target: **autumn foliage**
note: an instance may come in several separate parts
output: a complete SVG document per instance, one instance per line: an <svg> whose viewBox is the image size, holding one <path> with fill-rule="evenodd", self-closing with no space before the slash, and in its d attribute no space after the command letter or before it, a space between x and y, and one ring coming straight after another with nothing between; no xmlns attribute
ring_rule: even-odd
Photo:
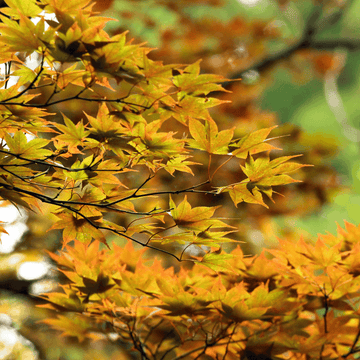
<svg viewBox="0 0 360 360"><path fill-rule="evenodd" d="M286 198L280 198L276 189L286 189L284 185L300 183L313 168L300 162L299 154L281 154L282 134L269 114L259 114L265 126L261 128L239 119L230 124L224 120L224 113L231 118L233 106L245 107L243 104L229 104L232 94L221 85L228 80L219 75L201 73L199 59L189 65L165 64L152 58L152 49L128 39L126 31L111 36L103 29L110 19L96 15L88 0L43 0L37 1L5 0L9 7L1 9L0 24L1 64L7 64L7 74L1 82L0 99L0 196L2 200L46 218L47 230L61 234L59 249L54 246L49 254L64 277L59 289L40 296L45 301L41 306L55 311L43 323L80 342L107 341L118 344L123 359L353 359L358 355L360 265L358 244L359 228L347 223L345 231L339 227L337 236L325 235L312 242L308 239L279 239L277 245L256 255L245 254L239 243L245 238L239 229L247 229L252 223L242 224L235 214L245 213L251 207L271 209L275 200L286 204ZM262 40L278 36L276 31L265 30L265 24L253 23L251 35ZM251 118L256 110L249 105L245 111ZM259 44L250 51L261 54L262 48ZM164 41L178 39L174 34L168 34ZM213 107L224 108L223 113L211 112ZM36 60L36 67L29 66L30 60ZM251 100L257 94L247 94Z"/></svg>

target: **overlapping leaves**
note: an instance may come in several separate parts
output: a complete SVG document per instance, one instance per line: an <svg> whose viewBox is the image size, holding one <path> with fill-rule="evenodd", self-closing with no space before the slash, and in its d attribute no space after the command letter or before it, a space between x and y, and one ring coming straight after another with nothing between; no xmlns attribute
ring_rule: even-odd
<svg viewBox="0 0 360 360"><path fill-rule="evenodd" d="M244 258L239 248L228 254L228 269L220 267L208 269L203 266L196 265L191 269L183 268L176 274L172 268L163 268L160 262L143 258L143 251L135 251L130 243L124 248L119 247L99 251L98 242L89 245L77 242L63 254L53 256L71 282L64 287L64 294L52 293L45 296L49 301L47 307L85 314L81 319L82 325L73 326L74 317L61 317L47 322L64 333L81 339L94 337L95 323L115 321L118 327L127 333L125 324L141 321L141 327L134 326L131 330L144 340L147 333L175 329L184 340L188 338L189 332L197 336L199 349L194 352L194 356L204 348L200 344L207 338L203 332L210 332L219 344L213 355L220 354L225 344L230 354L236 354L239 344L250 352L268 349L271 343L271 354L285 355L295 358L307 354L314 360L321 352L324 358L345 357L357 337L359 275L354 274L348 260L358 249L345 250L346 240L340 238L337 247L331 250L320 237L314 244L304 240L294 241L282 240L277 248L270 250L274 257L270 259L262 255L249 258ZM187 344L172 338L177 344L176 357L186 352ZM358 229L347 224L348 231L340 230L339 237L354 234ZM270 264L272 272L265 277L260 263ZM222 336L229 337L233 342L221 344ZM343 346L338 348L334 347L340 335ZM214 328L213 323L224 324L222 328ZM165 341L160 347L169 348ZM144 341L151 348L151 343ZM154 324L158 324L155 331ZM258 259L260 266L256 265Z"/></svg>
<svg viewBox="0 0 360 360"><path fill-rule="evenodd" d="M235 205L241 202L246 202L263 205L263 206L267 207L263 200L262 193L266 194L271 200L273 200L272 196L274 192L272 188L274 186L290 184L299 181L292 178L285 173L291 173L307 165L287 161L300 155L280 157L270 161L269 156L256 158L256 160L249 154L246 160L245 166L240 165L243 172L248 178L239 183L224 187L219 188L217 192L229 192L230 195Z"/></svg>
<svg viewBox="0 0 360 360"><path fill-rule="evenodd" d="M50 326L82 341L110 328L136 349L142 348L142 358L152 355L198 358L211 349L211 358L240 358L251 343L261 347L271 343L274 353L296 355L309 350L310 342L318 337L325 322L314 310L333 309L351 311L357 306L346 302L357 297L359 265L354 251L335 246L325 256L326 246L320 240L314 247L301 241L297 246L281 243L284 249L273 252L274 260L264 256L245 260L239 248L228 254L220 246L234 240L233 228L214 215L219 206L192 206L185 195L179 203L173 200L174 195L197 191L212 196L228 191L235 205L244 202L265 205L262 193L272 199L272 187L297 182L287 174L305 166L289 161L296 156L285 156L270 160L269 151L275 148L267 139L272 127L250 133L241 139L234 139L235 128L220 130L207 109L225 102L210 96L213 91L222 91L220 76L201 74L198 61L191 65L165 65L148 59L150 49L127 40L126 32L111 37L103 30L107 20L93 15L88 1L66 1L48 0L24 2L9 0L0 27L1 63L13 61L0 90L1 111L0 194L2 199L32 210L44 203L49 205L53 224L49 230L62 230L63 251L52 257L68 280L61 290L44 295L46 307L63 313L59 318L46 320ZM224 159L218 169L234 159L239 162L237 175L247 178L214 190L210 174L212 154ZM131 246L131 241L164 253L190 265L176 270L153 258L149 260ZM337 319L334 312L328 312L328 323L347 326L347 334L356 336L356 326L349 321L360 317L357 311ZM188 184L184 175L195 174L194 166L208 166L207 182ZM26 65L30 55L41 59L34 71ZM72 116L72 108L82 101L84 113ZM6 84L11 75L23 77L16 85ZM40 10L56 15L53 20L45 20ZM290 325L299 327L290 335L283 335ZM42 132L53 132L51 140L39 137ZM309 311L317 318L310 325L306 320ZM128 241L125 247L111 244L115 241ZM171 175L179 179L178 183L166 181ZM309 304L305 304L306 296L316 298ZM41 15L36 25L30 18ZM353 245L355 235L345 243ZM68 316L64 312L72 312L79 316ZM43 119L51 114L51 122ZM36 137L29 140L25 133Z"/></svg>

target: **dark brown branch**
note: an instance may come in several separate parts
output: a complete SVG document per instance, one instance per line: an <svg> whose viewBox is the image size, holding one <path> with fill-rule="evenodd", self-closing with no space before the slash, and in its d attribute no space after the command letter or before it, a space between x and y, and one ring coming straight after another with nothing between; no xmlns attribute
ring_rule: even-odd
<svg viewBox="0 0 360 360"><path fill-rule="evenodd" d="M113 205L126 200L133 198L139 198L149 196L161 195L165 195L178 194L186 192L195 192L197 191L193 189L195 189L210 182L209 180L208 180L204 182L190 187L185 189L180 190L166 191L161 191L150 193L137 195L138 190L136 190L133 194L121 199L120 199L108 204L109 205ZM204 193L211 194L217 194L213 191L204 191Z"/></svg>
<svg viewBox="0 0 360 360"><path fill-rule="evenodd" d="M11 66L12 62L10 61L5 64L5 79L6 77L4 88L7 89L7 87L10 77Z"/></svg>
<svg viewBox="0 0 360 360"><path fill-rule="evenodd" d="M350 350L345 354L341 357L344 359L345 359L350 355L355 353L359 351L359 349L355 347L360 338L360 328L359 326L357 334L354 340Z"/></svg>
<svg viewBox="0 0 360 360"><path fill-rule="evenodd" d="M9 190L14 191L25 194L32 197L36 198L42 202L51 204L68 210L76 214L82 218L87 222L93 227L99 230L103 230L112 232L116 234L134 242L142 246L164 253L173 257L179 262L184 261L194 261L190 259L183 259L182 255L179 257L172 253L157 247L150 245L148 240L144 243L132 237L127 235L123 232L117 230L110 227L97 224L79 210L70 205L75 205L92 206L100 208L105 208L109 209L109 204L99 204L78 202L66 201L57 200L48 196L42 194L19 188L20 187L5 184L1 184L1 186ZM202 185L209 181L196 185L186 189L173 191L165 191L161 192L144 194L140 195L133 195L134 198L139 197L147 196L151 196L157 194L177 194L187 192L192 192L193 189ZM145 213L133 213L133 215L142 215ZM151 211L150 213L146 213L146 215L152 215ZM125 198L128 199L132 197L130 196ZM121 209L116 211L122 211Z"/></svg>
<svg viewBox="0 0 360 360"><path fill-rule="evenodd" d="M0 105L13 105L32 108L42 108L73 100L80 100L90 102L98 102L119 103L135 107L139 107L145 110L151 109L152 104L147 106L139 104L127 102L123 98L113 99L95 98L91 98L79 97L87 88L84 88L76 95L66 98L55 100L52 102L40 104L30 104L22 102L8 102L15 97L0 101ZM25 92L31 89L28 86L24 91ZM19 97L17 93L16 98Z"/></svg>
<svg viewBox="0 0 360 360"><path fill-rule="evenodd" d="M40 66L40 70L39 71L31 83L24 89L17 94L9 98L2 101L3 104L4 102L4 105L9 105L12 103L7 103L10 101L16 99L20 97L24 94L29 90L31 90L33 86L39 78L44 69L44 66L43 68L45 57L43 52Z"/></svg>
<svg viewBox="0 0 360 360"><path fill-rule="evenodd" d="M130 324L128 322L127 327L128 325L129 335L131 340L133 344L135 349L138 350L141 355L141 359L144 360L150 360L150 359L147 355L144 349L144 347L141 341L137 335L136 335L134 327L133 329L130 328Z"/></svg>
<svg viewBox="0 0 360 360"><path fill-rule="evenodd" d="M18 154L15 154L8 151L2 150L0 148L0 153L3 153L14 157L20 160L27 161L27 163L21 164L0 164L0 166L7 167L19 167L23 166L36 164L59 169L64 170L71 172L87 171L108 172L120 172L125 169L124 168L114 169L98 169L94 170L94 167L98 165L101 161L96 162L98 163L91 164L83 168L75 168L75 169L63 166L64 165L58 165L54 162L50 163L43 160L28 159ZM50 157L54 157L56 156L52 156Z"/></svg>
<svg viewBox="0 0 360 360"><path fill-rule="evenodd" d="M208 181L199 184L188 188L180 190L172 190L149 193L137 195L135 194L139 189L139 188L131 195L119 200L113 202L107 203L94 203L78 201L68 200L57 200L55 198L42 194L19 188L20 187L10 185L2 184L0 185L10 190L16 191L30 196L35 197L44 202L55 205L60 207L64 207L68 205L74 205L95 207L109 209L114 210L118 212L122 212L129 213L135 215L153 215L153 211L145 213L131 212L123 210L111 208L111 206L121 202L129 199L143 197L159 195L180 194L180 193L193 192L194 188L199 187L209 182ZM208 191L207 194L215 194L211 191ZM164 211L161 212L156 214L164 213Z"/></svg>
<svg viewBox="0 0 360 360"><path fill-rule="evenodd" d="M350 51L356 51L360 50L360 40L351 40L347 38L340 38L336 40L332 39L320 40L316 40L316 36L320 31L329 26L335 21L339 21L345 12L344 9L340 9L339 12L319 21L321 14L321 6L311 15L305 27L303 35L299 41L293 45L283 50L272 55L268 53L265 58L254 64L237 72L231 76L231 79L239 79L243 73L252 69L261 73L270 69L281 61L290 57L296 52L302 49L325 50L334 50L338 48L344 48ZM223 85L226 89L231 83L227 82ZM348 1L347 8L351 6L352 1Z"/></svg>

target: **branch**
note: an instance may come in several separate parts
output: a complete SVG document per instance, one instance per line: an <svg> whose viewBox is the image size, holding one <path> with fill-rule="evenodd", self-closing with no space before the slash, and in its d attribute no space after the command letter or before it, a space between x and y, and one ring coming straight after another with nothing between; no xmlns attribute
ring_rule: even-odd
<svg viewBox="0 0 360 360"><path fill-rule="evenodd" d="M111 99L97 98L91 98L79 97L88 88L83 88L79 93L73 96L53 101L54 102L48 102L50 98L44 103L40 104L29 104L22 102L8 102L11 100L20 96L24 93L31 89L30 85L20 93L10 98L0 101L0 105L10 105L26 107L33 108L43 108L65 102L75 100L80 100L90 102L98 102L119 103L130 106L139 107L145 110L149 110L158 99L155 100L152 104L147 106L135 103L131 103L124 100L124 98ZM133 111L139 111L138 109Z"/></svg>
<svg viewBox="0 0 360 360"><path fill-rule="evenodd" d="M185 192L198 192L194 189L211 182L208 180L204 182L190 187L189 187L185 189L179 190L160 191L151 193L143 194L138 195L136 194L138 190L133 193L133 194L121 199L108 204L109 205L113 205L131 198L138 198L148 196L163 195L167 194L167 195L184 193ZM216 195L217 194L213 191L200 191L203 193L212 194Z"/></svg>
<svg viewBox="0 0 360 360"><path fill-rule="evenodd" d="M61 165L56 164L55 162L51 163L44 161L50 159L51 157L55 157L58 155L53 155L47 159L43 160L39 160L29 159L22 156L21 155L12 153L8 151L2 150L0 148L0 153L3 153L14 157L20 160L26 161L29 163L21 164L0 164L0 166L7 167L16 167L30 165L34 164L43 165L49 167L57 168L63 170L70 171L68 172L90 171L96 171L101 172L105 171L118 172L124 170L124 168L114 169L100 169L94 170L94 167L98 165L101 161L96 162L98 163L91 164L83 168L77 168L75 169L71 168Z"/></svg>
<svg viewBox="0 0 360 360"><path fill-rule="evenodd" d="M29 85L24 89L17 94L9 98L2 101L3 104L4 102L4 105L9 105L12 103L8 103L8 101L19 98L29 90L31 90L33 86L39 78L44 69L44 61L45 59L44 52L43 52L39 71L35 77ZM10 73L10 70L9 71Z"/></svg>
<svg viewBox="0 0 360 360"><path fill-rule="evenodd" d="M147 355L144 349L144 347L139 337L136 335L135 330L136 329L131 329L129 324L127 324L129 331L129 335L131 339L135 349L139 351L141 355L141 359L144 360L150 360L150 359Z"/></svg>
<svg viewBox="0 0 360 360"><path fill-rule="evenodd" d="M113 210L115 209L108 207L111 205L132 197L134 198L162 194L176 194L194 191L194 188L201 186L209 181L204 182L186 189L173 191L167 191L157 192L139 195L135 195L139 189L136 190L133 195L132 195L109 204L104 204L86 203L74 201L66 201L58 200L49 196L20 188L19 187L6 184L1 184L1 186L9 190L28 195L41 201L42 202L61 207L70 211L71 212L76 214L82 218L92 226L98 230L102 230L109 231L125 238L145 247L164 253L173 257L179 262L186 261L194 261L190 259L182 259L183 253L179 256L160 248L153 246L149 244L149 239L144 243L130 236L126 235L126 233L112 228L108 226L99 225L93 221L79 210L70 205L78 205L91 206ZM134 215L153 215L153 213L130 213ZM129 213L130 212L117 209L115 210L117 211ZM164 211L156 213L161 215ZM142 184L144 185L148 180L148 179Z"/></svg>
<svg viewBox="0 0 360 360"><path fill-rule="evenodd" d="M360 338L360 327L358 327L358 331L356 336L355 337L352 345L350 349L347 353L342 356L343 359L345 359L350 355L355 353L359 351L359 349L355 347Z"/></svg>
<svg viewBox="0 0 360 360"><path fill-rule="evenodd" d="M337 13L332 14L319 23L318 22L321 15L321 8L318 8L310 17L305 27L303 35L299 41L290 47L271 55L267 54L265 58L252 65L237 72L229 78L236 79L240 78L242 74L249 70L254 69L259 72L264 72L271 68L282 60L286 59L299 50L303 49L326 50L334 50L338 48L344 48L350 51L356 51L360 50L360 40L352 40L345 38L334 40L335 39L317 40L315 38L316 34L321 30L333 24L334 20L339 21L344 14L344 9L340 9ZM347 9L351 6L352 1L349 0L346 5ZM231 82L225 82L223 86L225 88L229 86Z"/></svg>

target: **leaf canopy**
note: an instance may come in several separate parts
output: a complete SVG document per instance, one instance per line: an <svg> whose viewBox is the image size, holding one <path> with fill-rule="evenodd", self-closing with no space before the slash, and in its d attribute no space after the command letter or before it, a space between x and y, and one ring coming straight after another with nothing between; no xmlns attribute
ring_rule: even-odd
<svg viewBox="0 0 360 360"><path fill-rule="evenodd" d="M240 129L238 119L229 129L223 116L216 116L215 107L228 107L228 99L214 97L215 92L231 96L223 87L225 77L202 73L198 59L189 65L166 64L149 57L151 49L128 39L126 30L110 35L103 29L111 19L96 16L88 0L47 0L31 1L7 0L8 8L1 10L0 41L2 48L0 59L8 68L0 88L0 196L3 201L36 213L43 212L45 221L36 225L55 244L49 253L65 280L60 289L42 295L43 308L62 313L43 322L65 335L85 343L88 339L108 342L114 332L123 347L145 359L237 359L261 352L277 359L324 359L347 358L355 352L359 335L359 228L349 224L335 236L327 235L312 243L307 239L282 239L274 248L250 257L244 255L240 247L234 248L258 223L241 219L245 203L262 205L262 220L269 205L262 194L273 200L275 187L301 182L287 175L296 171L299 178L305 176L301 171L306 165L292 161L299 155L273 156L272 150L276 150L281 136L267 137L276 128L267 116L266 128ZM189 5L188 0L180 0L174 7ZM38 59L35 67L28 66L31 59ZM12 77L20 77L17 83L11 84ZM166 256L160 261L153 253ZM0 232L7 233L1 223Z"/></svg>

